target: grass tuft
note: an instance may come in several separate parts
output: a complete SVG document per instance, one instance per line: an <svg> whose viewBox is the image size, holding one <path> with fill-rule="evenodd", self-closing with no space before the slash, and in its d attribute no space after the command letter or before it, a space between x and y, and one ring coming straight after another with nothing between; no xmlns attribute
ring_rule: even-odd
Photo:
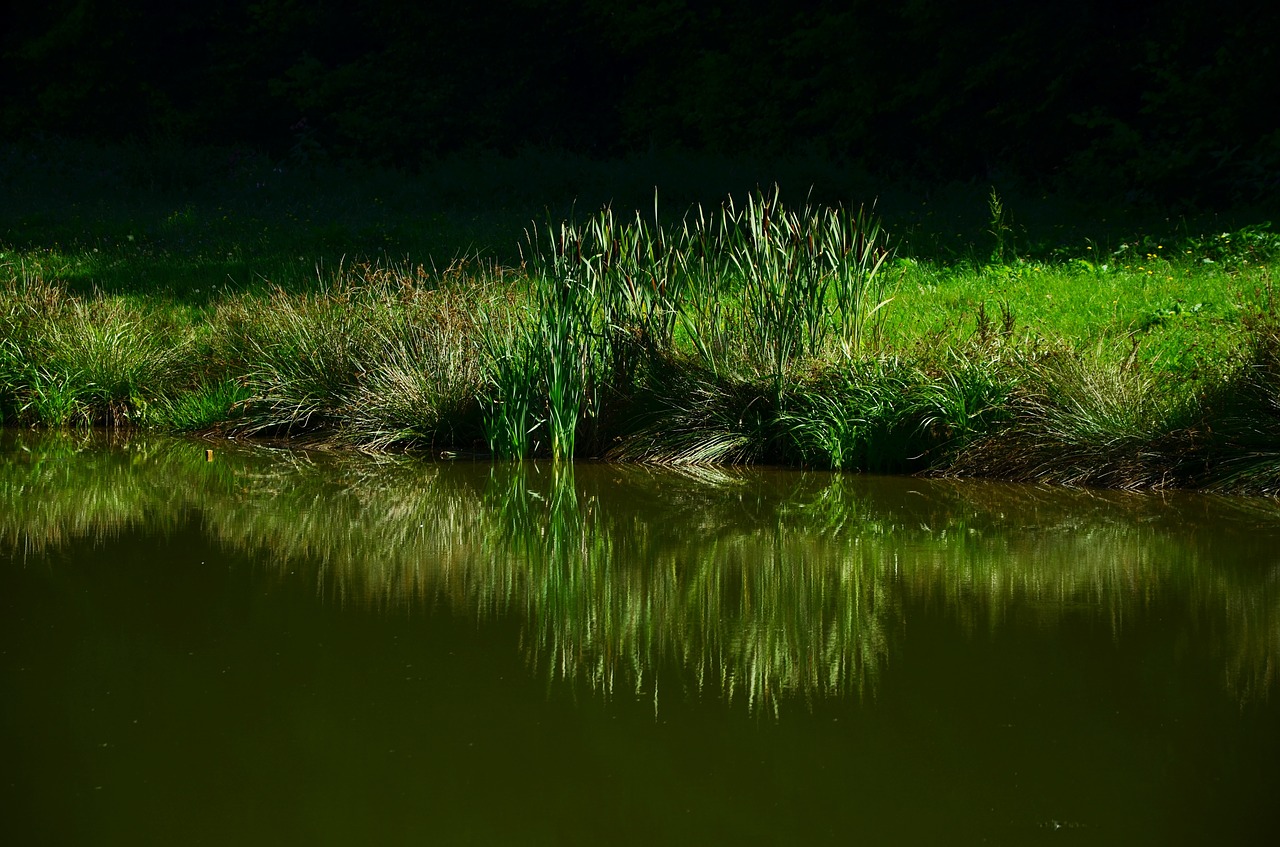
<svg viewBox="0 0 1280 847"><path fill-rule="evenodd" d="M1013 480L1129 489L1174 487L1180 479L1179 454L1167 449L1188 437L1188 430L1195 425L1195 407L1189 394L1158 385L1156 376L1096 349L1082 353L1063 349L1022 363L1022 374L1009 397L1001 422L962 450L951 469L956 474L988 476Z"/></svg>
<svg viewBox="0 0 1280 847"><path fill-rule="evenodd" d="M148 424L151 405L173 387L184 382L190 367L189 334L162 310L104 297L81 298L68 295L65 290L37 279L12 282L4 293L3 323L7 336L0 346L0 370L7 384L0 397L6 420L60 426L138 426Z"/></svg>

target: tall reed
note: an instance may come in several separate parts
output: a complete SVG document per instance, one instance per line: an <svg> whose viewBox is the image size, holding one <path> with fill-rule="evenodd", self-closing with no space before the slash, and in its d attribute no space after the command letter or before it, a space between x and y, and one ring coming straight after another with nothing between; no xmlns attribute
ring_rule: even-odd
<svg viewBox="0 0 1280 847"><path fill-rule="evenodd" d="M778 397L796 359L821 355L834 335L847 355L861 346L866 323L885 303L880 269L888 255L878 224L863 212L853 215L843 208L815 209L806 205L798 211L783 208L777 188L770 196L758 191L739 212L730 201L722 211L730 225L722 229L727 239L723 247L729 255L740 283L747 337L775 385Z"/></svg>
<svg viewBox="0 0 1280 847"><path fill-rule="evenodd" d="M532 287L531 335L527 337L536 367L536 376L545 394L546 418L553 457L558 461L573 458L579 420L583 413L591 414L596 410L598 363L597 351L601 339L596 325L600 298L599 281L589 273L586 264L590 263L588 233L571 222L564 222L557 226L547 225L546 246L542 247L539 231L535 228L528 234L531 248L528 264Z"/></svg>
<svg viewBox="0 0 1280 847"><path fill-rule="evenodd" d="M479 323L481 349L484 357L483 424L487 444L492 454L498 459L521 459L531 454L534 444L532 434L543 423L535 406L539 380L538 365L535 355L535 339L523 317L510 310L503 310L496 315L482 314Z"/></svg>
<svg viewBox="0 0 1280 847"><path fill-rule="evenodd" d="M884 303L881 269L888 253L879 225L865 212L851 214L842 208L787 210L776 191L755 193L741 209L731 199L711 214L699 207L687 214L679 227L663 227L655 210L652 224L637 216L623 224L608 207L583 224L570 221L529 231L526 264L531 282L529 331L520 343L532 347L554 457L572 457L581 423L599 422L607 403L634 398L653 374L687 359L696 370L746 386L763 377L768 384L766 405L775 409L800 362L834 354L846 360L861 349L867 323Z"/></svg>

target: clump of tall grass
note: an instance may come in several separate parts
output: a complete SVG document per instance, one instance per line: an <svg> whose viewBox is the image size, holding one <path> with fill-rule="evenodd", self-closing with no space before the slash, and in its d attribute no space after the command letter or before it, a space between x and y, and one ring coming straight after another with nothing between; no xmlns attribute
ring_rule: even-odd
<svg viewBox="0 0 1280 847"><path fill-rule="evenodd" d="M682 466L697 466L747 463L769 457L777 422L777 407L769 384L717 373L684 360L655 363L637 397L632 421L607 453L610 459Z"/></svg>
<svg viewBox="0 0 1280 847"><path fill-rule="evenodd" d="M242 381L225 374L199 378L193 386L157 398L149 409L148 421L158 429L179 433L209 433L230 429L239 412L250 397L249 391Z"/></svg>
<svg viewBox="0 0 1280 847"><path fill-rule="evenodd" d="M482 377L478 318L490 305L486 285L445 280L425 286L413 283L414 277L365 275L340 278L322 291L297 295L277 290L264 301L247 296L225 303L216 319L225 329L227 359L234 359L247 393L236 428L243 432L319 438L371 448L454 445L474 437L465 427L474 424L474 408Z"/></svg>
<svg viewBox="0 0 1280 847"><path fill-rule="evenodd" d="M886 358L854 363L847 369L826 371L786 392L786 408L778 419L786 434L789 449L795 453L803 464L841 470L888 471L909 469L911 458L918 462L927 449L922 442L924 431L916 417L913 400L921 385L922 373L899 360Z"/></svg>
<svg viewBox="0 0 1280 847"><path fill-rule="evenodd" d="M363 370L367 324L361 320L353 299L359 295L349 289L293 296L278 289L264 300L245 296L223 304L217 319L228 328L228 343L244 361L243 379L252 396L246 405L243 427L251 432L293 435L336 427L341 422L340 412Z"/></svg>
<svg viewBox="0 0 1280 847"><path fill-rule="evenodd" d="M846 353L860 348L870 319L885 303L880 268L887 256L878 223L861 211L854 215L840 208L788 210L782 206L776 189L773 195L755 194L740 211L730 203L720 213L728 225L720 228L723 249L733 265L741 305L746 338L755 357L773 382L778 395L797 360L822 355L833 338Z"/></svg>
<svg viewBox="0 0 1280 847"><path fill-rule="evenodd" d="M820 370L788 387L778 419L783 457L808 466L887 473L913 472L946 467L953 455L1000 417L1015 376L1000 357L953 351L941 362L887 355L851 360L842 367Z"/></svg>
<svg viewBox="0 0 1280 847"><path fill-rule="evenodd" d="M0 422L10 421L16 418L19 405L17 390L23 358L22 352L10 334L7 327L0 323Z"/></svg>
<svg viewBox="0 0 1280 847"><path fill-rule="evenodd" d="M595 446L607 408L632 394L649 360L671 350L687 277L678 267L684 259L674 235L655 222L650 224L639 215L625 224L607 207L583 224L568 221L528 230L526 264L530 287L523 317L518 326L509 325L491 338L502 342L488 345L502 354L491 356L497 400L491 407L494 418L489 428L493 434L527 432L545 425L553 458L562 459L574 456L580 427L591 426ZM526 452L525 437L491 439L496 452ZM521 395L512 382L523 381L533 389L532 395Z"/></svg>
<svg viewBox="0 0 1280 847"><path fill-rule="evenodd" d="M492 399L488 430L495 453L523 454L531 448L527 434L545 426L553 457L573 457L584 424L598 436L601 422L612 409L648 404L674 419L668 443L639 453L699 462L761 454L768 449L772 431L746 422L780 403L785 384L803 364L823 355L845 360L862 347L873 316L886 301L880 269L888 254L878 223L866 213L827 208L785 209L776 190L770 195L759 192L740 208L731 200L712 213L693 209L678 228L636 218L622 223L608 207L583 224L570 221L529 232L526 265L531 285L523 322L490 332ZM751 394L725 411L707 414L717 403ZM520 393L520 383L537 387L532 393ZM726 426L738 408L740 424Z"/></svg>
<svg viewBox="0 0 1280 847"><path fill-rule="evenodd" d="M446 302L450 295L442 295L426 314L400 313L371 329L374 363L350 396L350 409L346 424L363 445L377 450L394 445L453 446L471 440L475 414L473 408L481 376L471 315L460 311L465 301L456 291L457 302Z"/></svg>
<svg viewBox="0 0 1280 847"><path fill-rule="evenodd" d="M534 433L542 424L536 398L539 378L536 340L526 320L528 307L518 293L512 292L506 298L504 307L481 315L479 324L484 378L482 391L483 425L486 441L493 456L500 459L521 459L532 453L535 446Z"/></svg>
<svg viewBox="0 0 1280 847"><path fill-rule="evenodd" d="M1091 351L1059 350L1022 362L1020 375L1002 410L1004 419L962 450L948 471L960 475L979 475L1011 480L1126 489L1154 489L1176 487L1182 484L1184 449L1195 436L1198 409L1194 395L1160 383L1157 376L1135 365L1133 358L1119 359L1099 348Z"/></svg>
<svg viewBox="0 0 1280 847"><path fill-rule="evenodd" d="M36 279L11 280L3 293L4 306L0 321L5 337L0 346L0 375L6 387L0 391L0 412L11 422L60 426L134 426L149 423L152 406L187 379L191 334L163 312L108 297L72 297L61 287Z"/></svg>

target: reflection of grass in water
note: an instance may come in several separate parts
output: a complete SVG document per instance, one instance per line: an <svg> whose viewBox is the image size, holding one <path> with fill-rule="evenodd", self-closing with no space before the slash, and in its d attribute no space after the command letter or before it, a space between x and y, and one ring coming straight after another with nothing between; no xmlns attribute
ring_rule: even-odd
<svg viewBox="0 0 1280 847"><path fill-rule="evenodd" d="M1209 571L1206 581L1211 584L1198 593L1194 622L1204 637L1221 643L1224 655L1225 681L1228 689L1236 693L1242 703L1268 699L1280 673L1280 600L1280 567L1272 566L1262 585L1243 590L1223 572ZM1219 598L1225 598L1227 608L1222 610Z"/></svg>
<svg viewBox="0 0 1280 847"><path fill-rule="evenodd" d="M1238 526L1239 562L1270 561L1278 514L1270 502L1089 494L1042 488L901 479L877 482L854 476L695 471L679 474L616 466L452 465L219 445L213 464L198 441L130 441L104 452L90 435L51 437L9 432L0 469L0 544L25 552L53 549L75 538L109 538L133 526L168 531L201 514L206 530L232 549L265 553L282 580L294 569L313 574L319 593L342 603L388 608L448 602L455 610L522 613L530 659L558 679L583 681L597 691L645 690L677 684L775 710L784 696L815 697L863 691L883 665L908 608L936 606L971 631L1001 628L1014 613L1031 613L1046 626L1083 611L1108 622L1118 635L1155 600L1189 596L1189 625L1222 656L1228 685L1243 698L1269 694L1280 649L1280 598L1275 574L1222 562L1221 547L1196 526Z"/></svg>
<svg viewBox="0 0 1280 847"><path fill-rule="evenodd" d="M547 664L554 677L585 680L607 694L622 685L653 689L660 666L672 663L691 672L694 685L732 697L743 696L751 706L773 705L784 692L809 696L860 690L885 653L883 588L858 561L823 561L785 530L743 532L741 526L706 521L698 530L705 543L690 545L688 535L669 536L659 522L645 521L636 512L614 509L600 503L597 495L579 495L571 468L551 471L546 492L529 492L526 474L502 474L489 493L503 530L499 546L518 555L493 560L494 581L504 584L523 583L522 601L533 628L533 659Z"/></svg>
<svg viewBox="0 0 1280 847"><path fill-rule="evenodd" d="M99 431L37 435L19 431L0 431L0 529L0 546L36 554L76 539L107 540L130 528L143 527L163 532L181 523L189 509L201 507L207 482L227 484L226 467L212 467L201 477L194 472L204 461L204 447L194 442L184 444L182 451L152 442L117 438Z"/></svg>

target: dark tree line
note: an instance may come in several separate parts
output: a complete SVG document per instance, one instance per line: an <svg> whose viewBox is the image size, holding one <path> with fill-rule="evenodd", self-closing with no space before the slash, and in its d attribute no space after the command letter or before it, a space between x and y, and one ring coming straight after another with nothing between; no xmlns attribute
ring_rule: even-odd
<svg viewBox="0 0 1280 847"><path fill-rule="evenodd" d="M677 147L722 154L811 154L860 164L875 173L931 179L986 178L996 173L1169 199L1229 202L1265 200L1280 188L1280 114L1271 104L1280 81L1280 4L1245 0L970 2L855 0L665 0L635 5L606 0L519 0L485 4L401 3L388 0L239 0L200 4L153 0L52 0L11 5L0 33L0 133L11 139L51 132L105 139L168 137L185 142L243 144L408 166L460 150L550 146L601 155Z"/></svg>

